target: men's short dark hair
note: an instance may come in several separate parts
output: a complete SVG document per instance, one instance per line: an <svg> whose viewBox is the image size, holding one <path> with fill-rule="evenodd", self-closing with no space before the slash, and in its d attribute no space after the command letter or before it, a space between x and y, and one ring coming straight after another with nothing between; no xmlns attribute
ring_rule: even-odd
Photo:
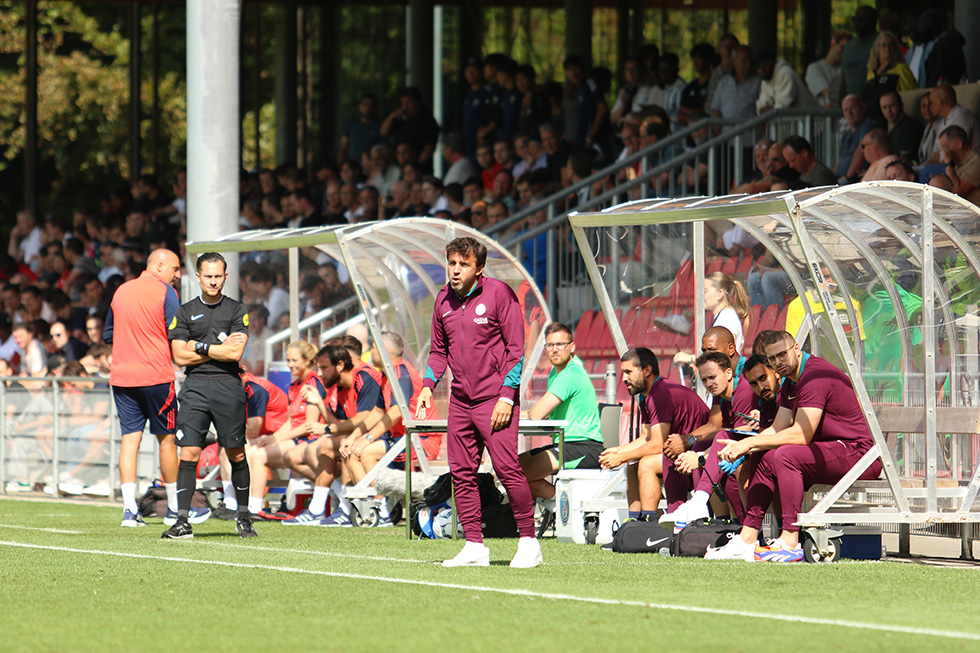
<svg viewBox="0 0 980 653"><path fill-rule="evenodd" d="M457 132L451 132L443 135L443 146L456 153L464 153L465 149L465 144L462 135Z"/></svg>
<svg viewBox="0 0 980 653"><path fill-rule="evenodd" d="M943 130L940 135L945 137L949 140L957 140L964 146L968 144L968 136L965 130L961 127L957 125L951 125Z"/></svg>
<svg viewBox="0 0 980 653"><path fill-rule="evenodd" d="M330 360L333 365L342 364L344 371L352 370L354 366L352 358L348 349L342 345L328 344L317 352L317 358L326 357Z"/></svg>
<svg viewBox="0 0 980 653"><path fill-rule="evenodd" d="M895 166L900 166L902 170L902 176L907 177L911 175L913 176L915 175L914 170L910 164L906 160L902 159L897 159L887 165L886 170Z"/></svg>
<svg viewBox="0 0 980 653"><path fill-rule="evenodd" d="M763 355L754 354L748 358L743 366L743 376L756 366L761 365L765 367L770 368L768 361L768 357Z"/></svg>
<svg viewBox="0 0 980 653"><path fill-rule="evenodd" d="M570 327L560 322L550 322L545 329L545 335L546 337L554 333L565 333L571 342L573 338L573 333Z"/></svg>
<svg viewBox="0 0 980 653"><path fill-rule="evenodd" d="M566 70L570 67L576 66L584 70L586 66L585 58L580 55L575 54L571 54L566 57L563 62L563 69Z"/></svg>
<svg viewBox="0 0 980 653"><path fill-rule="evenodd" d="M711 63L714 59L716 53L716 49L708 43L702 42L693 46L690 51L690 56L692 59L699 58Z"/></svg>
<svg viewBox="0 0 980 653"><path fill-rule="evenodd" d="M786 146L791 147L796 153L801 154L804 152L808 152L812 155L813 152L811 144L804 138L798 135L792 135L783 140L783 145Z"/></svg>
<svg viewBox="0 0 980 653"><path fill-rule="evenodd" d="M626 362L628 361L642 369L649 366L653 369L654 374L659 374L659 363L656 355L649 349L645 347L640 347L628 350L621 356L621 362Z"/></svg>
<svg viewBox="0 0 980 653"><path fill-rule="evenodd" d="M893 96L897 99L899 108L904 110L904 106L902 102L900 94L896 90L892 89L887 89L889 90L882 91L878 98L880 104L880 101L889 96Z"/></svg>
<svg viewBox="0 0 980 653"><path fill-rule="evenodd" d="M763 330L756 339L757 344L761 342L762 347L767 347L773 345L784 343L795 343L795 340L791 334L785 331L771 330Z"/></svg>
<svg viewBox="0 0 980 653"><path fill-rule="evenodd" d="M219 262L223 265L223 269L227 272L227 262L221 254L216 252L207 252L198 257L196 264L196 270L200 272L204 263L214 263Z"/></svg>
<svg viewBox="0 0 980 653"><path fill-rule="evenodd" d="M467 236L456 238L449 242L446 249L447 261L452 254L457 254L465 258L472 254L475 260L477 267L482 267L486 265L487 251L487 247L474 238Z"/></svg>
<svg viewBox="0 0 980 653"><path fill-rule="evenodd" d="M754 342L752 351L753 355L758 355L767 359L767 355L765 351L765 339L769 339L773 338L772 334L782 332L771 330L762 330L757 334Z"/></svg>
<svg viewBox="0 0 980 653"><path fill-rule="evenodd" d="M337 338L336 341L340 343L355 355L359 357L364 353L364 344L359 339L352 335L346 334Z"/></svg>
<svg viewBox="0 0 980 653"><path fill-rule="evenodd" d="M295 201L303 200L312 205L314 204L312 197L309 191L305 188L298 188L292 192L293 197Z"/></svg>
<svg viewBox="0 0 980 653"><path fill-rule="evenodd" d="M462 185L464 189L468 187L476 185L483 186L483 182L478 176L472 176L465 179Z"/></svg>
<svg viewBox="0 0 980 653"><path fill-rule="evenodd" d="M429 184L437 190L442 190L444 186L440 179L432 175L424 175L421 180L421 184Z"/></svg>
<svg viewBox="0 0 980 653"><path fill-rule="evenodd" d="M72 238L67 241L64 247L65 251L69 251L81 257L84 253L84 244L80 239L76 238Z"/></svg>
<svg viewBox="0 0 980 653"><path fill-rule="evenodd" d="M104 342L102 342L92 346L88 352L93 358L97 359L104 355L108 356L112 354L112 344Z"/></svg>
<svg viewBox="0 0 980 653"><path fill-rule="evenodd" d="M378 104L378 99L376 95L372 93L363 93L360 99L361 101L366 100L370 100Z"/></svg>
<svg viewBox="0 0 980 653"><path fill-rule="evenodd" d="M532 79L536 77L536 71L534 67L530 64L523 64L518 66L517 66L515 74L522 74Z"/></svg>
<svg viewBox="0 0 980 653"><path fill-rule="evenodd" d="M645 136L655 136L659 140L666 138L669 134L669 129L665 123L657 121L651 121L646 123L644 128Z"/></svg>
<svg viewBox="0 0 980 653"><path fill-rule="evenodd" d="M414 86L407 86L401 88L398 93L398 97L410 97L417 101L422 102L422 95L418 87Z"/></svg>
<svg viewBox="0 0 980 653"><path fill-rule="evenodd" d="M707 351L698 356L695 362L696 367L700 367L705 364L711 362L717 364L721 370L732 369L731 360L725 353L718 351Z"/></svg>
<svg viewBox="0 0 980 653"><path fill-rule="evenodd" d="M593 156L590 150L577 150L570 155L569 160L572 170L577 176L584 178L589 176L592 171L592 164Z"/></svg>

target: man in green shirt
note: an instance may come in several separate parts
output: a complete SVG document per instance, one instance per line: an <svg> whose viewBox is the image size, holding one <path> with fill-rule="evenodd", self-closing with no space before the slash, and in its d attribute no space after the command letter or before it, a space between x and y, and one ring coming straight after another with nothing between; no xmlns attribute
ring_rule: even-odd
<svg viewBox="0 0 980 653"><path fill-rule="evenodd" d="M599 456L604 448L600 427L597 396L593 385L575 352L571 329L563 324L554 322L547 325L545 350L553 366L548 381L548 392L521 417L536 420L544 419L565 420L564 469L599 468ZM556 434L552 445L543 446L520 454L519 461L526 476L533 496L553 500L556 488L545 478L559 471L559 456L558 435Z"/></svg>

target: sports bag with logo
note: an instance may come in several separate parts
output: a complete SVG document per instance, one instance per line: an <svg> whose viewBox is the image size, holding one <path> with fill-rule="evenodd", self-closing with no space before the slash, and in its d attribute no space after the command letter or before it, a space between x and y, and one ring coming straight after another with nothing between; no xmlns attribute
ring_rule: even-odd
<svg viewBox="0 0 980 653"><path fill-rule="evenodd" d="M721 547L728 543L732 537L737 537L741 529L739 524L729 519L712 519L699 519L689 523L678 533L674 536L671 551L671 556L699 557L703 558L708 547Z"/></svg>
<svg viewBox="0 0 980 653"><path fill-rule="evenodd" d="M613 535L612 548L613 552L628 553L657 553L664 549L669 551L674 538L673 529L660 526L657 522L630 521L623 524Z"/></svg>

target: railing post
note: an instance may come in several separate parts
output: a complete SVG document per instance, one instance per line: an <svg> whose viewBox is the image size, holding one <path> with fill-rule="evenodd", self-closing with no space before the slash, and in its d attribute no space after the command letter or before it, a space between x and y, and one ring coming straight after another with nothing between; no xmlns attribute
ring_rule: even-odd
<svg viewBox="0 0 980 653"><path fill-rule="evenodd" d="M60 436L61 432L60 423L61 416L60 403L60 390L59 383L55 380L51 380L52 394L53 416L52 438L53 436L52 451L52 476L55 489L55 496L60 496Z"/></svg>
<svg viewBox="0 0 980 653"><path fill-rule="evenodd" d="M7 397L6 380L0 381L0 492L6 493L6 461L7 439L8 428L7 411Z"/></svg>
<svg viewBox="0 0 980 653"><path fill-rule="evenodd" d="M548 303L549 311L552 316L557 316L557 281L558 277L556 268L559 255L557 246L556 229L548 229L546 236L546 250L547 254L546 263L546 299ZM550 222L554 217L554 204L549 204L547 211L547 220Z"/></svg>
<svg viewBox="0 0 980 653"><path fill-rule="evenodd" d="M716 170L717 164L717 146L711 146L708 151L707 160L708 171L707 174L707 195L717 195L717 174Z"/></svg>
<svg viewBox="0 0 980 653"><path fill-rule="evenodd" d="M121 428L117 417L116 408L113 392L110 385L110 397L109 412L110 420L109 457L108 472L110 498L115 498L119 480L118 473L118 459L117 438L121 441Z"/></svg>
<svg viewBox="0 0 980 653"><path fill-rule="evenodd" d="M640 174L644 180L641 185L641 199L646 199L650 197L650 186L649 181L646 176L649 169L649 155L645 155L641 160Z"/></svg>

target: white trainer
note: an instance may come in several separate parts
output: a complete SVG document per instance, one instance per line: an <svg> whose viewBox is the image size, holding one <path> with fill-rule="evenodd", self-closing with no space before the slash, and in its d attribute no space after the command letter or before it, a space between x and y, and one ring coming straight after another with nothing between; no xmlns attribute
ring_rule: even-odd
<svg viewBox="0 0 980 653"><path fill-rule="evenodd" d="M721 547L708 547L704 559L709 560L742 560L750 562L754 561L755 557L755 543L747 543L743 541L739 535L735 532L727 544Z"/></svg>
<svg viewBox="0 0 980 653"><path fill-rule="evenodd" d="M541 564L543 560L539 541L535 538L531 537L522 537L519 539L517 551L509 566L515 568L532 568Z"/></svg>
<svg viewBox="0 0 980 653"><path fill-rule="evenodd" d="M490 562L489 549L484 544L467 541L463 548L454 558L442 561L442 566L447 567L476 566L488 567Z"/></svg>
<svg viewBox="0 0 980 653"><path fill-rule="evenodd" d="M699 519L709 518L708 506L698 501L688 500L679 506L671 513L664 514L659 520L659 524L665 526L673 524L675 528L682 528L689 523Z"/></svg>

